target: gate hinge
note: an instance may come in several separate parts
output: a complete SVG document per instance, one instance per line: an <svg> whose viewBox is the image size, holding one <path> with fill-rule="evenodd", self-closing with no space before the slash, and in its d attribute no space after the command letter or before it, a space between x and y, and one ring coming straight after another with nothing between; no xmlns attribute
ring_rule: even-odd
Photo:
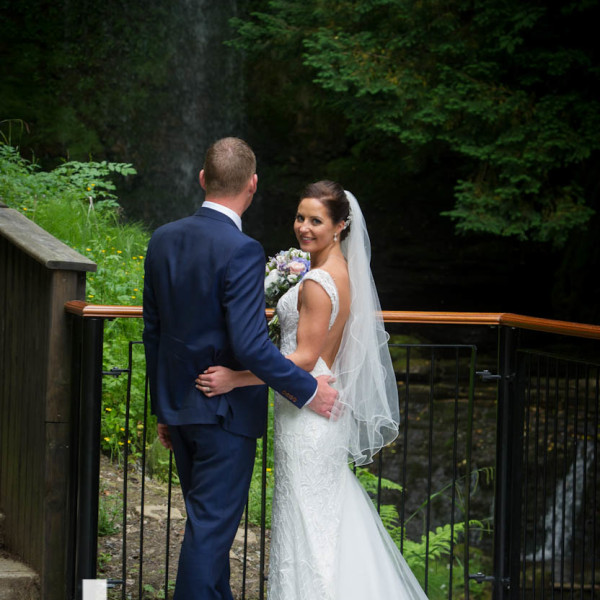
<svg viewBox="0 0 600 600"><path fill-rule="evenodd" d="M502 375L498 374L491 373L488 369L481 371L476 371L476 375L480 376L483 381L491 381L498 380L502 379ZM512 382L515 378L515 374L513 372L512 374L506 375L505 379Z"/></svg>
<svg viewBox="0 0 600 600"><path fill-rule="evenodd" d="M120 369L114 366L111 370L107 371L102 371L102 375L115 377L115 378L120 376L121 374L125 373L129 373L129 369Z"/></svg>
<svg viewBox="0 0 600 600"><path fill-rule="evenodd" d="M469 574L469 579L475 581L480 584L486 582L494 582L498 579L494 576L486 575L480 572L474 574ZM500 580L503 586L510 590L510 578L505 577Z"/></svg>
<svg viewBox="0 0 600 600"><path fill-rule="evenodd" d="M497 380L501 379L501 375L492 373L487 369L486 369L482 371L476 371L476 375L480 376L483 382L484 381L488 381Z"/></svg>

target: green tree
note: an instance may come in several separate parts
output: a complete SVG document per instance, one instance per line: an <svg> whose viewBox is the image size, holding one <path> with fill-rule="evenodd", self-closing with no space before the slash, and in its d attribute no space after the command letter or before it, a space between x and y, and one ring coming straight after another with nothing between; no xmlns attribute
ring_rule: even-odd
<svg viewBox="0 0 600 600"><path fill-rule="evenodd" d="M599 13L597 0L548 2L513 0L434 0L423 2L408 0L285 1L269 0L247 20L235 20L239 36L233 43L249 52L254 61L265 55L287 62L302 87L306 87L299 62L315 84L326 93L312 96L316 102L323 100L347 120L350 132L367 143L393 139L403 146L402 167L417 170L424 156L456 160L455 206L444 213L455 220L458 232L474 231L559 244L565 243L570 231L584 225L593 213L591 175L597 165L597 152L600 147L600 102L596 94L600 80L594 29Z"/></svg>

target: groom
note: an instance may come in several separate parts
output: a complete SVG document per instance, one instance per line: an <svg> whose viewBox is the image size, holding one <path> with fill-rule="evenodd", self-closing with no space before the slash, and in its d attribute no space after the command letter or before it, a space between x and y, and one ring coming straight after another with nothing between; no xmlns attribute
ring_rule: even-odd
<svg viewBox="0 0 600 600"><path fill-rule="evenodd" d="M232 600L229 578L229 553L247 497L254 462L256 438L263 434L267 408L267 386L255 386L236 389L225 395L207 398L195 388L195 377L209 366L218 364L234 369L248 369L300 408L306 405L322 416L329 417L337 393L329 384L330 377L314 378L282 356L268 338L265 316L264 285L265 256L261 244L241 232L241 216L250 205L257 188L256 159L250 147L239 138L223 138L208 149L199 182L206 192L206 201L194 215L160 227L150 239L145 263L144 312L144 340L153 414L157 414L159 439L174 452L187 512L186 528L180 556L174 600Z"/></svg>

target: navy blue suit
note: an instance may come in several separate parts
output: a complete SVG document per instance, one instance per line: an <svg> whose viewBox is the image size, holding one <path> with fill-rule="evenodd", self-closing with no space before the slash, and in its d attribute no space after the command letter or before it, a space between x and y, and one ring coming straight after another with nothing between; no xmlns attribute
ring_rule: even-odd
<svg viewBox="0 0 600 600"><path fill-rule="evenodd" d="M249 369L300 408L316 391L316 380L285 358L268 339L263 288L265 261L263 249L257 241L243 234L227 216L203 206L193 216L159 227L151 238L146 256L144 298L144 338L153 414L169 427L188 515L174 599L189 600L232 599L229 583L229 552L246 501L254 460L255 442L264 432L267 408L267 388L263 385L236 389L225 395L208 398L195 388L195 377L211 365L222 365L236 370Z"/></svg>

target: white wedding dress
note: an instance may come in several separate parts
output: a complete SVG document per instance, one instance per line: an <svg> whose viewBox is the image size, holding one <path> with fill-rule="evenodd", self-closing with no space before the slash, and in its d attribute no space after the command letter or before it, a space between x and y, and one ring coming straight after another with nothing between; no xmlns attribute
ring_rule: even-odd
<svg viewBox="0 0 600 600"><path fill-rule="evenodd" d="M272 519L272 533L268 582L268 599L274 600L424 600L426 596L397 548L386 531L372 503L348 465L346 415L335 421L329 421L306 408L300 410L276 393L274 431L275 482ZM299 286L294 286L279 300L277 311L281 326L281 350L286 356L295 350L299 314L297 308ZM331 298L332 310L329 327L335 322L339 308L338 292L333 278L325 270L313 269L303 277L318 282ZM312 372L314 376L332 373L320 357Z"/></svg>

